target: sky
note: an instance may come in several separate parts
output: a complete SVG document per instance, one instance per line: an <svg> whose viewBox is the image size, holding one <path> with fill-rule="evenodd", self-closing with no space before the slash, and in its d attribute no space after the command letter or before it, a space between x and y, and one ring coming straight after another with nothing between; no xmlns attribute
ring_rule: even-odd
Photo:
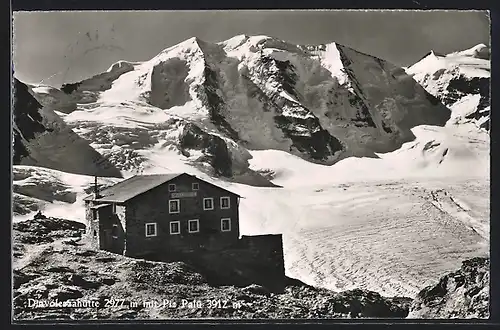
<svg viewBox="0 0 500 330"><path fill-rule="evenodd" d="M222 11L184 11L58 12L14 12L13 17L13 58L14 76L27 83L42 83L58 87L64 83L79 81L104 71L119 60L134 61L146 61L158 54L162 50L194 36L208 42L219 42L240 34L273 36L296 44L312 44L337 42L401 66L410 66L431 50L441 53L446 53L466 49L481 43L490 44L490 26L489 14L484 11L370 11L324 10L250 11L244 10Z"/></svg>

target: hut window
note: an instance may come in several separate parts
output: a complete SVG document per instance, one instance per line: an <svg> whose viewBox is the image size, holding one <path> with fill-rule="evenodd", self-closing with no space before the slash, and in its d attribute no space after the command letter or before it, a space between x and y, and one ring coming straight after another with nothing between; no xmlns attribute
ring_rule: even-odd
<svg viewBox="0 0 500 330"><path fill-rule="evenodd" d="M230 207L230 197L221 197L220 200L221 209L229 209Z"/></svg>
<svg viewBox="0 0 500 330"><path fill-rule="evenodd" d="M176 185L174 184L169 184L168 188L169 190L169 192L175 192L176 190Z"/></svg>
<svg viewBox="0 0 500 330"><path fill-rule="evenodd" d="M188 220L188 229L189 233L194 233L199 232L199 221L198 219Z"/></svg>
<svg viewBox="0 0 500 330"><path fill-rule="evenodd" d="M148 237L157 236L157 224L155 223L146 223L145 226L145 236Z"/></svg>
<svg viewBox="0 0 500 330"><path fill-rule="evenodd" d="M171 222L170 223L170 233L171 235L176 234L180 234L180 221L173 221Z"/></svg>
<svg viewBox="0 0 500 330"><path fill-rule="evenodd" d="M199 183L192 183L192 190L195 191L199 190Z"/></svg>
<svg viewBox="0 0 500 330"><path fill-rule="evenodd" d="M93 232L93 236L96 237L97 237L97 232L95 229Z"/></svg>
<svg viewBox="0 0 500 330"><path fill-rule="evenodd" d="M178 199L174 199L176 200L169 200L169 213L180 213L180 200Z"/></svg>
<svg viewBox="0 0 500 330"><path fill-rule="evenodd" d="M221 231L225 232L227 231L231 231L231 219L229 218L222 218L221 221Z"/></svg>
<svg viewBox="0 0 500 330"><path fill-rule="evenodd" d="M203 201L203 210L212 210L214 209L213 202L213 198L204 198Z"/></svg>
<svg viewBox="0 0 500 330"><path fill-rule="evenodd" d="M92 209L92 218L93 220L97 220L98 216L98 213L96 209Z"/></svg>

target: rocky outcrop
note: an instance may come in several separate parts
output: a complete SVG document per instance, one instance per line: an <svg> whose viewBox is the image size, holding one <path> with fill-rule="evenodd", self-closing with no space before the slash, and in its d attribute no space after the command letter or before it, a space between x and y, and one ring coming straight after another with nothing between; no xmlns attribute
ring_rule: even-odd
<svg viewBox="0 0 500 330"><path fill-rule="evenodd" d="M75 98L61 90L51 86L41 85L31 85L27 87L30 87L31 93L42 106L55 110L59 112L67 114L77 110L78 106Z"/></svg>
<svg viewBox="0 0 500 330"><path fill-rule="evenodd" d="M26 85L14 78L13 91L14 104L13 108L14 124L13 132L14 136L13 147L13 164L20 164L22 159L29 156L29 152L23 141L35 139L35 135L49 131L42 123L43 119L39 111L41 106L34 97L30 94Z"/></svg>
<svg viewBox="0 0 500 330"><path fill-rule="evenodd" d="M319 318L329 317L346 318L405 318L408 314L408 309L411 302L411 298L401 297L386 298L375 292L358 289L336 293L325 290L305 286L293 286L286 289L287 293L296 299L299 299L311 305L306 317Z"/></svg>
<svg viewBox="0 0 500 330"><path fill-rule="evenodd" d="M458 270L442 277L437 284L426 287L417 295L410 308L409 318L468 318L489 318L489 293L490 275L489 271L490 265L488 258L478 257L463 262L462 267Z"/></svg>
<svg viewBox="0 0 500 330"><path fill-rule="evenodd" d="M463 75L459 75L458 77L455 77L449 81L449 84L446 90L441 97L443 103L450 106L457 102L464 96L471 94L480 94L480 100L476 111L480 111L491 105L490 104L490 79L485 77L467 77Z"/></svg>
<svg viewBox="0 0 500 330"><path fill-rule="evenodd" d="M65 124L63 120L52 110L41 105L32 95L27 86L14 78L13 112L14 116L13 164L30 165L45 167L78 174L117 177L122 177L120 171L110 162L90 146L88 141L84 140Z"/></svg>
<svg viewBox="0 0 500 330"><path fill-rule="evenodd" d="M490 100L490 77L468 77L461 75L452 79L451 79L445 93L443 93L442 100L445 104L451 105L459 101L464 97L470 95L479 95L480 98L476 109L465 116L466 119L472 119L477 122L481 122L480 127L489 130L490 122L490 117L489 108L491 107Z"/></svg>
<svg viewBox="0 0 500 330"><path fill-rule="evenodd" d="M218 136L206 133L197 126L193 124L188 123L184 128L179 138L180 142L180 146L185 153L188 151L185 149L192 149L201 150L204 154L199 161L208 161L214 169L216 174L228 177L232 176L232 161L226 144L224 140Z"/></svg>
<svg viewBox="0 0 500 330"><path fill-rule="evenodd" d="M13 230L16 235L14 239L17 243L37 244L51 242L58 238L79 237L85 232L85 225L79 222L60 219L48 218L40 218L19 222L13 223Z"/></svg>
<svg viewBox="0 0 500 330"><path fill-rule="evenodd" d="M193 123L186 123L182 128L178 138L175 144L184 156L191 157L193 152L201 152L200 156L192 161L196 165L208 163L212 170L212 174L223 179L229 179L235 182L258 186L275 186L266 178L260 174L249 169L248 159L252 158L246 150L235 143L231 143L227 138L225 139L218 135L208 133Z"/></svg>

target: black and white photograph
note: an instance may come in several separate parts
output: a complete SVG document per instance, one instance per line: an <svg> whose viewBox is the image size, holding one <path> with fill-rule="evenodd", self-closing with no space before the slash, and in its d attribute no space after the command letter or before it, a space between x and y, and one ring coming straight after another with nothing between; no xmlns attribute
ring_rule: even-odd
<svg viewBox="0 0 500 330"><path fill-rule="evenodd" d="M452 319L490 319L490 12L473 10L322 10L18 11L12 12L12 216L11 220L12 322L36 321L205 320Z"/></svg>

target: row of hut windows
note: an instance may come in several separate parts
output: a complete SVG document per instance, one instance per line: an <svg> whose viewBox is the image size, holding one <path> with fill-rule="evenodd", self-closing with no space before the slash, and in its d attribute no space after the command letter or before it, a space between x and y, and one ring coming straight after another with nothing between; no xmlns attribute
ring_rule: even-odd
<svg viewBox="0 0 500 330"><path fill-rule="evenodd" d="M157 223L145 223L145 237L152 237L157 236ZM188 220L188 229L187 227L189 233L195 233L199 232L199 219L194 219L192 220ZM169 224L169 231L170 235L180 234L180 221L171 221ZM226 232L231 231L231 218L221 218L221 224L220 229L222 232ZM117 238L118 236L118 225L113 225L111 233L112 237ZM94 229L94 237L97 237L97 233Z"/></svg>
<svg viewBox="0 0 500 330"><path fill-rule="evenodd" d="M145 223L145 236L150 237L157 236L158 233L157 228L157 223ZM196 233L200 231L199 224L199 219L188 220L188 226L187 228L189 233ZM169 224L169 231L170 235L181 234L180 221L171 221ZM220 231L225 232L231 231L231 218L222 218L220 224Z"/></svg>
<svg viewBox="0 0 500 330"><path fill-rule="evenodd" d="M173 214L178 213L180 213L180 199L171 199L173 200L169 200L169 213ZM214 200L214 198L210 197L208 198L203 198L203 209L204 211L213 210L215 209ZM225 196L227 197L220 197L220 209L230 209L230 197Z"/></svg>
<svg viewBox="0 0 500 330"><path fill-rule="evenodd" d="M173 199L169 201L169 213L172 214L180 213L180 199ZM214 204L214 199L211 197L203 199L203 210L207 211L215 209ZM220 209L230 209L230 197L220 197ZM93 208L92 212L92 216L93 220L97 220L97 210ZM116 204L111 204L113 214L116 214Z"/></svg>

